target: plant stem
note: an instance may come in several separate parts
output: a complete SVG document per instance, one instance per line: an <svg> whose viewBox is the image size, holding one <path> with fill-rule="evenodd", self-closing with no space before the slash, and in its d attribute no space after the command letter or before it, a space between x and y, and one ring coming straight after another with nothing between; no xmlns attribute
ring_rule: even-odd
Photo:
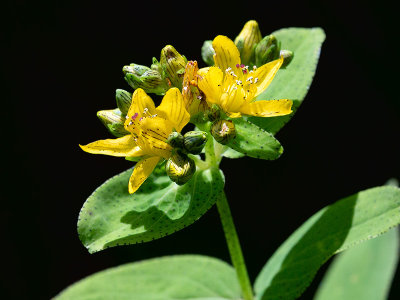
<svg viewBox="0 0 400 300"><path fill-rule="evenodd" d="M248 275L242 252L238 237L232 217L230 209L225 193L222 193L221 197L218 198L217 202L217 206L228 247L233 265L236 271L240 286L241 286L243 296L245 300L253 300L253 294L251 284Z"/></svg>

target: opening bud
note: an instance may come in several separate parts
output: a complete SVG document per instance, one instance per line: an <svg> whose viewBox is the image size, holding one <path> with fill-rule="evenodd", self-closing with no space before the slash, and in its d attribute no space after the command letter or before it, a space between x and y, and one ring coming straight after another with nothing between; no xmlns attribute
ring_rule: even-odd
<svg viewBox="0 0 400 300"><path fill-rule="evenodd" d="M188 131L183 137L183 141L185 150L192 154L200 154L202 151L207 141L207 133L202 131Z"/></svg>
<svg viewBox="0 0 400 300"><path fill-rule="evenodd" d="M174 131L169 136L166 142L174 148L178 148L183 149L184 145L184 139L181 133Z"/></svg>
<svg viewBox="0 0 400 300"><path fill-rule="evenodd" d="M163 95L169 88L167 81L164 80L158 70L152 69L145 66L137 65L132 63L131 65L123 67L123 71L125 75L125 79L130 86L135 89L141 88L148 93L154 93L159 95Z"/></svg>
<svg viewBox="0 0 400 300"><path fill-rule="evenodd" d="M253 58L254 54L254 50L257 44L262 40L262 36L257 22L253 20L249 20L244 26L242 30L239 34L235 39L235 43L240 53L241 58L241 62L246 65L251 64L254 60Z"/></svg>
<svg viewBox="0 0 400 300"><path fill-rule="evenodd" d="M195 172L196 170L196 166L194 161L186 155L178 152L171 156L168 160L166 164L166 172L172 181L173 181L179 185L182 185L189 181Z"/></svg>
<svg viewBox="0 0 400 300"><path fill-rule="evenodd" d="M270 36L265 36L258 44L255 49L255 56L256 66L260 66L274 60L279 58L280 52L280 43L279 43L274 35L268 35Z"/></svg>
<svg viewBox="0 0 400 300"><path fill-rule="evenodd" d="M233 122L229 120L217 120L212 124L211 131L212 136L214 137L216 141L220 143L225 145L226 144L232 139L236 136L236 131L235 126Z"/></svg>
<svg viewBox="0 0 400 300"><path fill-rule="evenodd" d="M100 120L106 127L109 131L112 134L117 137L121 137L130 134L129 132L125 130L124 125L125 119L121 113L122 112L118 109L115 109L111 110L105 110L99 111L97 112L97 116Z"/></svg>
<svg viewBox="0 0 400 300"><path fill-rule="evenodd" d="M117 89L116 92L116 99L117 105L122 114L123 115L127 115L128 112L131 105L132 99L132 94L122 89Z"/></svg>
<svg viewBox="0 0 400 300"><path fill-rule="evenodd" d="M182 89L182 85L185 68L187 61L185 57L179 54L175 48L171 45L167 45L162 49L161 54L160 63L165 75L170 81L172 86Z"/></svg>
<svg viewBox="0 0 400 300"><path fill-rule="evenodd" d="M284 58L283 64L282 64L281 68L284 68L288 66L292 60L294 56L294 53L292 51L288 50L281 50L280 52L280 56Z"/></svg>
<svg viewBox="0 0 400 300"><path fill-rule="evenodd" d="M210 40L208 40L204 42L202 47L201 50L201 55L203 60L207 65L212 66L214 65L214 60L213 55L214 57L215 52L212 46L212 41Z"/></svg>

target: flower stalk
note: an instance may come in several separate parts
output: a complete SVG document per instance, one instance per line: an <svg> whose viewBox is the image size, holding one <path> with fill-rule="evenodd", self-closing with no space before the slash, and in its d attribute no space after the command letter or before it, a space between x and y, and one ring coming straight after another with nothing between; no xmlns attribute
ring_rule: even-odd
<svg viewBox="0 0 400 300"><path fill-rule="evenodd" d="M238 280L242 290L242 294L245 300L253 300L253 293L246 266L243 256L237 233L233 221L229 205L224 192L221 196L217 199L217 207L220 217L226 240L230 254L232 262L237 274Z"/></svg>

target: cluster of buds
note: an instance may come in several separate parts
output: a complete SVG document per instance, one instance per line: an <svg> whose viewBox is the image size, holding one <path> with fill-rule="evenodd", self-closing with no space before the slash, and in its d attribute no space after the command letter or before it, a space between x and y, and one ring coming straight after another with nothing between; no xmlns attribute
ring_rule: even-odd
<svg viewBox="0 0 400 300"><path fill-rule="evenodd" d="M196 169L195 162L187 154L200 154L202 151L207 141L207 133L202 131L190 131L183 135L178 132L172 132L168 138L167 142L173 147L174 151L173 155L169 158L166 164L166 171L171 180L180 185L186 183L193 175Z"/></svg>
<svg viewBox="0 0 400 300"><path fill-rule="evenodd" d="M117 108L109 110L102 110L97 112L97 116L109 131L112 134L117 137L121 137L129 134L129 132L125 130L124 125L125 119L132 101L132 94L126 91L121 89L116 89L116 96Z"/></svg>
<svg viewBox="0 0 400 300"><path fill-rule="evenodd" d="M240 34L235 39L235 43L240 53L241 61L244 65L255 66L259 67L282 56L285 59L281 68L287 67L292 60L294 55L293 51L285 50L281 50L281 44L274 35L267 35L263 39L257 22L253 20L246 22ZM202 59L209 65L214 65L213 56L215 53L211 41L205 41L202 48Z"/></svg>
<svg viewBox="0 0 400 300"><path fill-rule="evenodd" d="M136 64L131 64L123 67L123 71L125 75L125 79L130 86L134 89L142 88L144 90L148 93L153 93L159 95L164 95L169 88L176 87L182 90L182 85L185 68L187 60L171 45L166 45L161 52L160 63L154 57L151 67L144 66Z"/></svg>

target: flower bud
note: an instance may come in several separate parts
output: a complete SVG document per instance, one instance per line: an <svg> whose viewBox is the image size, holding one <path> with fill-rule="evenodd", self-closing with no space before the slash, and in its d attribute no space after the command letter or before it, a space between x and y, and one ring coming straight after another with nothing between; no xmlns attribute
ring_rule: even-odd
<svg viewBox="0 0 400 300"><path fill-rule="evenodd" d="M274 35L268 35L270 36L265 36L258 44L255 49L255 58L256 66L260 66L274 60L279 58L280 47L280 43L277 40Z"/></svg>
<svg viewBox="0 0 400 300"><path fill-rule="evenodd" d="M167 45L162 49L161 54L160 63L165 75L170 81L172 86L182 89L182 84L185 68L187 61L185 57L179 54L173 46Z"/></svg>
<svg viewBox="0 0 400 300"><path fill-rule="evenodd" d="M214 60L213 55L214 57L215 52L212 46L212 41L210 40L208 40L204 42L202 47L201 50L201 55L203 60L207 65L212 66L214 65Z"/></svg>
<svg viewBox="0 0 400 300"><path fill-rule="evenodd" d="M282 64L281 68L285 68L289 65L292 60L294 56L294 53L292 51L288 50L281 50L280 52L280 56L284 58L283 64Z"/></svg>
<svg viewBox="0 0 400 300"><path fill-rule="evenodd" d="M131 105L132 99L132 94L122 89L117 89L116 92L116 99L117 105L122 114L123 115L127 115L128 112Z"/></svg>
<svg viewBox="0 0 400 300"><path fill-rule="evenodd" d="M111 110L105 110L99 111L97 112L97 116L110 132L112 134L117 137L121 137L126 135L130 133L129 132L125 130L124 125L125 119L122 115L120 110L118 109L115 109Z"/></svg>
<svg viewBox="0 0 400 300"><path fill-rule="evenodd" d="M241 61L245 66L252 63L254 54L254 50L257 44L262 40L262 36L257 22L253 20L246 22L243 28L239 35L235 38L235 43L240 53Z"/></svg>
<svg viewBox="0 0 400 300"><path fill-rule="evenodd" d="M171 145L174 148L178 148L182 149L184 145L184 139L181 133L174 131L169 136L167 140L167 143Z"/></svg>
<svg viewBox="0 0 400 300"><path fill-rule="evenodd" d="M235 126L233 122L229 120L217 120L212 124L211 131L212 136L214 137L216 141L224 145L228 143L231 139L235 137L236 133L236 131Z"/></svg>
<svg viewBox="0 0 400 300"><path fill-rule="evenodd" d="M185 105L186 110L191 114L192 122L201 122L202 117L209 107L206 100L203 92L198 89L198 73L199 69L196 61L188 61L185 70L183 82L182 92L183 98Z"/></svg>
<svg viewBox="0 0 400 300"><path fill-rule="evenodd" d="M191 179L196 170L196 166L194 161L186 155L181 153L174 153L168 160L166 164L166 172L172 181L173 181L179 185L183 185L184 184Z"/></svg>
<svg viewBox="0 0 400 300"><path fill-rule="evenodd" d="M202 151L207 141L207 133L202 131L191 131L186 133L183 137L184 138L183 140L184 146L187 151L192 154L200 154Z"/></svg>
<svg viewBox="0 0 400 300"><path fill-rule="evenodd" d="M148 93L154 93L159 95L163 95L169 88L167 81L163 79L160 73L156 70L141 65L131 64L131 65L123 67L123 71L125 75L125 79L132 88L136 89L140 88L144 89Z"/></svg>

